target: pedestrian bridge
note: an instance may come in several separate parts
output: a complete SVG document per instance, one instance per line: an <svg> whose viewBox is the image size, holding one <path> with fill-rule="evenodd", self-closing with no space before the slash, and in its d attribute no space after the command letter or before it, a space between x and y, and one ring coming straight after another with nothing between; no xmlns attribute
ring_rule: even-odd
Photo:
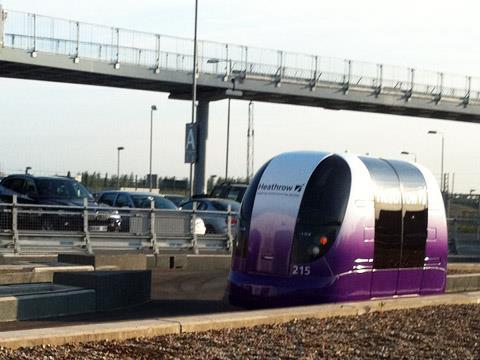
<svg viewBox="0 0 480 360"><path fill-rule="evenodd" d="M428 71L274 50L206 41L198 41L198 89L200 99L212 100L235 96L248 100L252 100L314 106L336 109L346 109L477 122L480 118L480 78L453 75ZM4 10L1 24L0 75L5 77L97 85L168 92L175 98L191 99L191 89L193 61L193 41L189 39L121 29L26 13Z"/></svg>
<svg viewBox="0 0 480 360"><path fill-rule="evenodd" d="M480 122L480 77L464 76L319 56L200 40L198 44L198 100L199 162L196 167L204 167L204 154L208 122L208 101L235 97L240 99L321 107L330 109L363 111L474 122ZM193 41L189 39L122 29L39 15L0 9L0 77L93 85L168 92L171 98L189 100L192 95Z"/></svg>

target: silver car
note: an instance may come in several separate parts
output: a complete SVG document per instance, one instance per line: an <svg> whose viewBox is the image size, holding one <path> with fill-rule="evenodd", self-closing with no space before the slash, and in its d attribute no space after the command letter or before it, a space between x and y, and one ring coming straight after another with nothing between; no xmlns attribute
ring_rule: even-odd
<svg viewBox="0 0 480 360"><path fill-rule="evenodd" d="M228 206L230 206L232 213L232 220L231 221L233 234L235 234L237 221L237 215L240 209L240 203L232 200L212 198L197 198L181 204L180 209L185 210L193 210L193 202L197 203L197 210L205 212L198 215L205 221L206 233L210 233L223 234L227 233L227 216L219 212L228 212Z"/></svg>

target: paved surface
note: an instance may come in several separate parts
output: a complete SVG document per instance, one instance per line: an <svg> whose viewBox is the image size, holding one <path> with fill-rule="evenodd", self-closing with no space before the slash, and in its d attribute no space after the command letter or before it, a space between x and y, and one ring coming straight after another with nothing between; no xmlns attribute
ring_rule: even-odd
<svg viewBox="0 0 480 360"><path fill-rule="evenodd" d="M247 329L228 329L198 333L162 336L153 338L140 338L123 341L107 341L77 345L47 346L12 351L6 349L0 350L0 357L6 359L190 359L243 359L376 359L480 359L480 330L478 323L480 312L480 305L458 305L430 307L420 309L395 311L384 313L374 313L356 317L341 317L293 321L283 324L265 325Z"/></svg>
<svg viewBox="0 0 480 360"><path fill-rule="evenodd" d="M173 317L166 319L152 319L141 321L129 321L16 331L0 333L0 346L11 348L27 347L31 346L62 345L69 343L85 343L78 347L87 352L87 356L95 358L105 358L104 355L88 353L88 349L96 349L106 345L109 352L112 348L109 343L98 343L98 341L111 340L120 341L136 338L150 338L161 335L172 334L183 336L187 333L203 333L190 337L194 343L199 338L212 335L204 332L221 329L226 336L221 336L202 347L196 347L196 352L205 352L216 343L218 348L223 348L229 353L229 343L222 340L230 334L238 332L236 346L242 345L242 339L251 336L252 342L250 346L255 346L255 336L249 328L268 325L278 327L285 323L308 319L323 319L335 317L360 316L343 320L350 330L357 328L356 332L349 332L350 336L343 336L345 342L359 340L354 337L369 337L368 327L372 326L380 336L377 338L373 337L366 348L379 348L382 353L384 344L390 346L393 338L404 336L401 340L407 342L418 339L421 334L433 339L435 332L447 332L447 338L440 337L442 347L460 344L468 337L468 327L474 332L474 338L469 340L468 345L478 349L478 335L480 329L477 324L477 316L479 312L480 291L474 293L452 294L423 297L406 297L395 299L319 305L277 309L236 312L188 317ZM362 315L369 314L376 319L390 319L390 311L432 308L433 312L424 312L419 316L409 316L406 311L399 319L408 318L404 328L412 327L415 335L399 326L403 322L397 319L385 322L398 328L391 333L376 321L366 320ZM163 339L144 339L132 341L141 344L131 351L127 351L129 358L136 358L140 355L144 356L142 345L161 343ZM327 328L318 330L317 345L330 339L330 332L341 336L342 332L336 333L337 329ZM450 329L459 330L467 321L468 325L459 335L465 335L446 341L450 335ZM283 343L271 338L269 343L267 335L264 343L274 349L283 348ZM454 308L447 311L447 321L434 313L439 308ZM457 318L455 309L460 305L472 305L470 313L460 310ZM171 350L183 354L184 348L163 348L157 349L163 352ZM64 347L59 350L63 356L65 349L68 356L72 358L68 349ZM151 352L148 357L158 357L159 353ZM411 347L409 354L413 358L415 348ZM435 350L430 347L435 345L435 340L425 350ZM300 340L303 336L301 331L296 337ZM46 355L43 346L39 353ZM310 326L310 330L316 331L315 327ZM234 328L244 328L235 332ZM357 359L360 353L355 353ZM467 319L470 314L473 318ZM357 323L362 324L359 328Z"/></svg>
<svg viewBox="0 0 480 360"><path fill-rule="evenodd" d="M223 297L228 275L228 270L220 270L209 272L197 272L177 270L173 271L164 271L154 270L152 274L152 301L148 304L129 309L103 313L79 315L46 320L14 322L1 323L0 332L27 329L56 327L75 324L82 324L139 319L144 319L219 313L239 310L223 301Z"/></svg>

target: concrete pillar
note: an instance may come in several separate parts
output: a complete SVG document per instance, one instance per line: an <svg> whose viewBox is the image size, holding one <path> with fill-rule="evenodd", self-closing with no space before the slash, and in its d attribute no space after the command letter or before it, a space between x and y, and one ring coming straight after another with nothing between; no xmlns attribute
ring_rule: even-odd
<svg viewBox="0 0 480 360"><path fill-rule="evenodd" d="M197 162L195 163L194 182L194 188L193 195L206 194L206 156L207 150L208 128L209 106L209 101L201 100L198 103L196 120L197 128Z"/></svg>

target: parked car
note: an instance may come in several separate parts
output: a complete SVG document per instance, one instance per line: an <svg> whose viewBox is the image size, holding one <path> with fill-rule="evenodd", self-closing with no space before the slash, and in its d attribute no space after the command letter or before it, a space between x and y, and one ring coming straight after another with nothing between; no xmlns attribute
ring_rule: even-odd
<svg viewBox="0 0 480 360"><path fill-rule="evenodd" d="M178 207L183 203L187 201L188 201L189 198L187 196L172 194L165 194L164 197L171 201Z"/></svg>
<svg viewBox="0 0 480 360"><path fill-rule="evenodd" d="M106 191L101 194L98 199L99 204L103 204L109 206L118 208L141 209L151 208L151 203L153 200L155 209L178 210L178 207L171 201L164 196L158 194L139 192L115 191ZM198 218L197 217L195 225L195 234L205 234L206 231L206 227L202 219ZM129 219L125 215L121 231L129 232L130 231L128 223Z"/></svg>
<svg viewBox="0 0 480 360"><path fill-rule="evenodd" d="M204 221L206 228L206 233L212 233L223 234L227 232L227 217L223 214L219 214L215 212L226 212L229 205L233 213L238 213L240 209L240 203L232 200L208 198L199 198L197 199L190 200L182 204L180 208L183 210L193 210L193 202L197 203L197 210L207 212L199 215ZM231 223L233 228L232 231L235 235L235 230L237 222L237 216L233 214Z"/></svg>
<svg viewBox="0 0 480 360"><path fill-rule="evenodd" d="M11 175L4 178L0 183L0 198L5 202L11 203L13 195L17 195L18 204L51 205L58 205L59 209L48 207L48 211L58 213L23 213L19 220L19 227L34 230L50 230L83 231L83 221L80 215L71 213L79 210L70 209L68 214L60 214L60 210L65 211L64 206L84 206L84 198L87 198L89 207L94 209L98 207L91 194L83 185L72 178L58 176L38 177L28 175ZM105 212L100 209L89 215L89 230L94 231L118 231L121 219L117 212L109 211Z"/></svg>
<svg viewBox="0 0 480 360"><path fill-rule="evenodd" d="M209 197L215 198L219 198L233 200L241 203L246 190L248 186L247 184L231 183L222 183L214 186L214 187L210 193Z"/></svg>

